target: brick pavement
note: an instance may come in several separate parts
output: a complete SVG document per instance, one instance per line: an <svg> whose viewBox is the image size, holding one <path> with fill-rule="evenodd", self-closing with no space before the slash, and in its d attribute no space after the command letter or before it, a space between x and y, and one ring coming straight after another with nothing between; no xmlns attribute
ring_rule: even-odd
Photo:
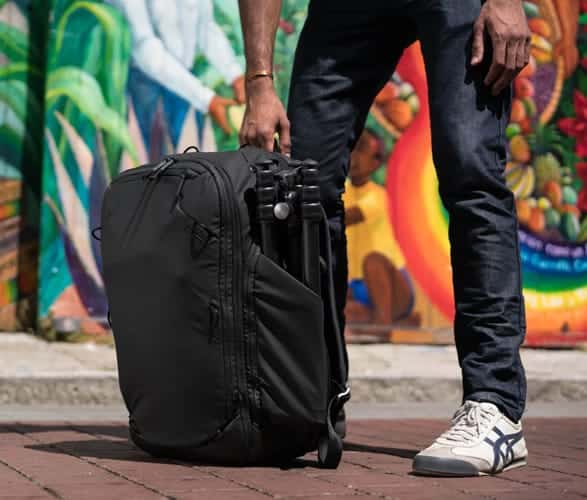
<svg viewBox="0 0 587 500"><path fill-rule="evenodd" d="M328 498L359 499L393 498L410 499L549 499L587 499L587 419L528 419L525 424L525 432L531 454L529 466L496 477L470 478L424 478L410 475L411 460L415 453L444 429L446 422L435 420L351 421L343 462L337 471L323 470L315 467L315 456L309 455L287 470L275 468L228 468L192 465L184 463L152 459L135 448L127 441L126 427L119 423L26 423L0 424L0 499L12 498L93 500L170 498L213 500L217 499L240 500L277 498L322 499Z"/></svg>

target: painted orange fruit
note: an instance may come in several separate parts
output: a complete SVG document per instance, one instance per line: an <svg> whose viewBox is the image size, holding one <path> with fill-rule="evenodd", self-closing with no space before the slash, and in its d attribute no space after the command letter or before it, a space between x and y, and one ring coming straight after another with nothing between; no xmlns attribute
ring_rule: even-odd
<svg viewBox="0 0 587 500"><path fill-rule="evenodd" d="M510 141L510 149L511 155L514 161L525 164L530 162L531 154L530 149L526 139L522 135L518 135L513 137Z"/></svg>
<svg viewBox="0 0 587 500"><path fill-rule="evenodd" d="M512 103L510 120L512 122L519 123L526 118L526 108L523 103L521 99L514 99Z"/></svg>
<svg viewBox="0 0 587 500"><path fill-rule="evenodd" d="M516 202L516 206L518 218L521 223L527 224L530 219L532 212L532 208L527 200L518 199Z"/></svg>
<svg viewBox="0 0 587 500"><path fill-rule="evenodd" d="M542 190L544 194L549 200L554 208L559 209L562 203L562 190L560 184L554 180L550 180L542 186Z"/></svg>
<svg viewBox="0 0 587 500"><path fill-rule="evenodd" d="M522 70L517 77L522 78L531 78L536 72L536 61L534 57L530 56L529 62Z"/></svg>
<svg viewBox="0 0 587 500"><path fill-rule="evenodd" d="M527 223L530 230L535 233L539 233L543 231L545 227L546 223L545 217L543 211L538 207L533 207L531 211L530 217Z"/></svg>
<svg viewBox="0 0 587 500"><path fill-rule="evenodd" d="M519 77L514 80L514 89L516 97L520 99L523 99L527 97L533 97L535 93L535 89L533 83L527 78Z"/></svg>
<svg viewBox="0 0 587 500"><path fill-rule="evenodd" d="M375 99L375 103L379 105L385 104L386 102L390 101L398 96L399 92L397 86L391 82L387 82Z"/></svg>
<svg viewBox="0 0 587 500"><path fill-rule="evenodd" d="M409 126L413 119L413 112L411 106L407 102L400 99L392 99L385 104L383 110L386 117L396 128L403 130Z"/></svg>
<svg viewBox="0 0 587 500"><path fill-rule="evenodd" d="M532 32L541 36L547 39L551 38L552 32L551 26L545 19L539 18L528 19L528 26Z"/></svg>

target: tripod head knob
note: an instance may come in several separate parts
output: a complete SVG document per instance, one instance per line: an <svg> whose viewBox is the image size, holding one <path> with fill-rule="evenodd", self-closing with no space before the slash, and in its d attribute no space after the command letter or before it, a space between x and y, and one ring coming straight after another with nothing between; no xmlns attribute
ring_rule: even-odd
<svg viewBox="0 0 587 500"><path fill-rule="evenodd" d="M275 217L279 220L286 220L289 216L291 212L291 208L289 204L290 203L282 202L278 202L274 207L274 212L273 210Z"/></svg>

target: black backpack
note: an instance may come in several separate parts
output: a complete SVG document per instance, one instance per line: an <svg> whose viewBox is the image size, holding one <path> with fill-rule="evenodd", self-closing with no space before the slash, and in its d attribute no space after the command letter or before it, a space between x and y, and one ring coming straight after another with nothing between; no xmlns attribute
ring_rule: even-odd
<svg viewBox="0 0 587 500"><path fill-rule="evenodd" d="M130 437L138 447L156 456L227 465L282 464L317 448L321 465L336 468L342 455L342 441L334 429L335 418L351 395L347 387L343 340L339 331L334 340L324 338L324 314L330 314L335 321L329 240L318 188L318 171L315 163L290 161L281 155L246 146L235 152L211 153L194 152L169 156L156 165L148 165L123 172L111 184L103 197L101 243L105 283L118 361L119 383L129 414ZM320 235L323 243L326 261L320 259ZM328 296L326 307L320 297Z"/></svg>

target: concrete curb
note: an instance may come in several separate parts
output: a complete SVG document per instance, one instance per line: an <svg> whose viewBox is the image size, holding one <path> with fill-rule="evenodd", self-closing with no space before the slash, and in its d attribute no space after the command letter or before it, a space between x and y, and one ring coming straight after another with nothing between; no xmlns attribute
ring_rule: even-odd
<svg viewBox="0 0 587 500"><path fill-rule="evenodd" d="M70 405L103 405L118 404L122 402L116 372L93 373L89 372L81 375L54 375L0 377L0 405L30 405L43 404ZM351 379L352 401L356 403L416 403L459 402L461 398L461 383L460 379L415 377L356 376ZM587 402L587 380L554 380L528 379L528 402Z"/></svg>
<svg viewBox="0 0 587 500"><path fill-rule="evenodd" d="M57 375L43 376L0 377L0 404L5 405L15 404L24 405L50 404L65 405L106 405L122 402L117 375L111 373L91 374L79 376L61 376Z"/></svg>
<svg viewBox="0 0 587 500"><path fill-rule="evenodd" d="M460 402L462 395L461 379L439 378L359 376L351 379L352 400L356 402L385 403L446 402ZM580 402L587 401L587 380L582 380L528 378L528 402Z"/></svg>

